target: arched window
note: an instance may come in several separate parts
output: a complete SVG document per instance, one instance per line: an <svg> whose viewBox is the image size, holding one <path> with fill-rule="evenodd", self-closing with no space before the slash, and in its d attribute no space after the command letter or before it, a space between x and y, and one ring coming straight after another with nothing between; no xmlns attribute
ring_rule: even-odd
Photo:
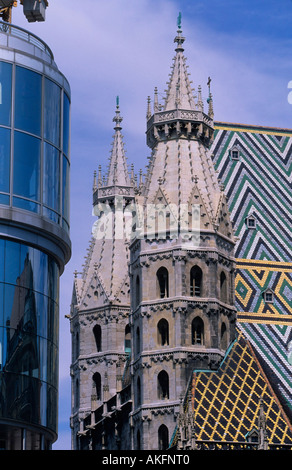
<svg viewBox="0 0 292 470"><path fill-rule="evenodd" d="M160 298L164 298L169 296L169 289L168 276L168 272L166 268L164 267L162 267L158 269L157 273L158 293L158 297Z"/></svg>
<svg viewBox="0 0 292 470"><path fill-rule="evenodd" d="M102 347L102 336L101 329L100 325L95 325L93 329L94 336L96 345L97 352L100 352Z"/></svg>
<svg viewBox="0 0 292 470"><path fill-rule="evenodd" d="M140 377L138 377L137 380L137 406L140 406L141 404L141 386Z"/></svg>
<svg viewBox="0 0 292 470"><path fill-rule="evenodd" d="M93 374L92 381L92 400L101 400L101 375L97 372Z"/></svg>
<svg viewBox="0 0 292 470"><path fill-rule="evenodd" d="M220 275L220 299L223 301L221 302L227 303L227 281L225 273L222 271Z"/></svg>
<svg viewBox="0 0 292 470"><path fill-rule="evenodd" d="M136 349L137 355L140 351L140 331L139 327L137 327L136 332Z"/></svg>
<svg viewBox="0 0 292 470"><path fill-rule="evenodd" d="M227 350L227 329L225 323L222 323L221 328L221 349Z"/></svg>
<svg viewBox="0 0 292 470"><path fill-rule="evenodd" d="M167 320L163 319L162 319L158 322L157 326L158 340L158 344L162 346L167 345L169 345L169 325Z"/></svg>
<svg viewBox="0 0 292 470"><path fill-rule="evenodd" d="M137 433L137 450L141 450L141 443L140 430L138 430Z"/></svg>
<svg viewBox="0 0 292 470"><path fill-rule="evenodd" d="M158 430L158 449L160 450L164 450L168 449L169 445L169 434L167 426L163 425L161 425Z"/></svg>
<svg viewBox="0 0 292 470"><path fill-rule="evenodd" d="M190 275L190 295L193 296L201 296L202 294L202 271L198 266L194 266L191 268Z"/></svg>
<svg viewBox="0 0 292 470"><path fill-rule="evenodd" d="M203 321L200 317L196 317L192 322L192 344L195 345L203 345L204 343L204 325Z"/></svg>
<svg viewBox="0 0 292 470"><path fill-rule="evenodd" d="M135 308L136 306L137 308L140 303L140 279L138 275L137 275L136 279L135 294Z"/></svg>
<svg viewBox="0 0 292 470"><path fill-rule="evenodd" d="M79 339L79 333L77 332L76 331L75 347L75 359L77 359L79 355L79 351L80 353L79 348L80 344Z"/></svg>
<svg viewBox="0 0 292 470"><path fill-rule="evenodd" d="M126 353L130 353L131 351L131 333L129 324L127 324L125 328L125 343L124 348L125 346L125 351Z"/></svg>
<svg viewBox="0 0 292 470"><path fill-rule="evenodd" d="M157 383L158 387L158 399L162 400L170 398L169 397L169 377L166 371L162 370L158 375Z"/></svg>
<svg viewBox="0 0 292 470"><path fill-rule="evenodd" d="M78 379L76 379L75 386L75 408L79 407L79 383Z"/></svg>

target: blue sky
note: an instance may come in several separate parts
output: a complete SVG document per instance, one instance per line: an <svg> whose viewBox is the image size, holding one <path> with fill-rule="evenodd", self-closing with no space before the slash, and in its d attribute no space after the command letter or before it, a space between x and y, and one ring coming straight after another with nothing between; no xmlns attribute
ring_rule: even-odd
<svg viewBox="0 0 292 470"><path fill-rule="evenodd" d="M57 65L70 82L72 95L71 125L71 223L72 257L61 280L60 319L60 373L59 440L53 445L54 450L71 448L69 423L71 400L70 367L71 353L69 322L64 315L69 314L74 270L81 271L90 238L93 221L91 210L93 174L100 164L106 169L111 147L116 96L119 95L124 139L129 166L134 163L136 172L145 167L150 151L147 147L145 137L147 96L153 98L154 88L158 87L159 97L163 95L174 55L177 15L182 12L182 27L185 38L185 53L194 87L202 84L203 98L207 95L207 78L212 77L211 91L213 95L215 120L275 127L292 128L292 105L288 101L288 84L292 79L292 0L212 0L206 1L182 0L95 0L50 0L45 23L28 23L23 15L21 5L14 9L12 22L34 33L43 39L53 51Z"/></svg>

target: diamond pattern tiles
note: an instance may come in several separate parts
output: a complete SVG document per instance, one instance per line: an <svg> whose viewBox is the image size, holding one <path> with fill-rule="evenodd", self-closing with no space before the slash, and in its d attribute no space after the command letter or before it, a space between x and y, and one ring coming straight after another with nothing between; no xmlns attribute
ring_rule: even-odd
<svg viewBox="0 0 292 470"><path fill-rule="evenodd" d="M201 441L217 441L246 442L247 435L254 429L258 429L258 421L261 396L263 400L264 413L266 420L268 444L292 444L292 429L286 416L254 354L253 349L242 333L240 333L238 339L234 344L217 372L208 372L194 371L191 389L192 397L192 408L194 412L194 419L196 424L195 435L196 442Z"/></svg>
<svg viewBox="0 0 292 470"><path fill-rule="evenodd" d="M238 325L252 344L267 375L291 420L292 418L292 264L291 204L292 156L292 130L265 129L234 124L217 123L214 142L211 149L213 161L219 177L224 185L236 235L239 239L236 246L237 272L235 282ZM270 288L273 298L271 303L266 301L264 294ZM249 227L247 221L250 216L255 217L255 227ZM237 149L237 159L231 159L231 149Z"/></svg>

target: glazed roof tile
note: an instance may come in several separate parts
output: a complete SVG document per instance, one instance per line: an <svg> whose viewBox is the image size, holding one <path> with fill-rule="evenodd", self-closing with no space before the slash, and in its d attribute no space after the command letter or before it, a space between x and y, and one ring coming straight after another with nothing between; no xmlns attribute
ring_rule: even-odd
<svg viewBox="0 0 292 470"><path fill-rule="evenodd" d="M189 402L192 407L195 425L195 441L214 441L245 442L248 434L254 429L258 429L258 421L260 410L260 401L263 400L263 406L266 422L268 445L292 444L292 427L265 374L258 361L251 345L242 332L239 332L238 337L226 355L218 371L194 371L189 391L191 398L186 404L185 411L188 412ZM175 444L177 437L177 431L174 435L173 444Z"/></svg>

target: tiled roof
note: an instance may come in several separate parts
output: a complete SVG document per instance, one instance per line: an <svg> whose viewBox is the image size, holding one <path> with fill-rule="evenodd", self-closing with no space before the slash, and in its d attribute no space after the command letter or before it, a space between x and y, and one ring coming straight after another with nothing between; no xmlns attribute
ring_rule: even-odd
<svg viewBox="0 0 292 470"><path fill-rule="evenodd" d="M269 445L280 445L287 444L292 445L292 428L255 355L252 347L241 332L227 354L218 371L214 372L204 371L194 371L190 388L191 398L190 402L192 407L195 426L194 435L196 441L214 441L245 442L248 434L254 429L258 429L258 420L260 409L260 403L262 398L264 414L266 419L267 439ZM175 445L177 438L175 434L172 445Z"/></svg>

